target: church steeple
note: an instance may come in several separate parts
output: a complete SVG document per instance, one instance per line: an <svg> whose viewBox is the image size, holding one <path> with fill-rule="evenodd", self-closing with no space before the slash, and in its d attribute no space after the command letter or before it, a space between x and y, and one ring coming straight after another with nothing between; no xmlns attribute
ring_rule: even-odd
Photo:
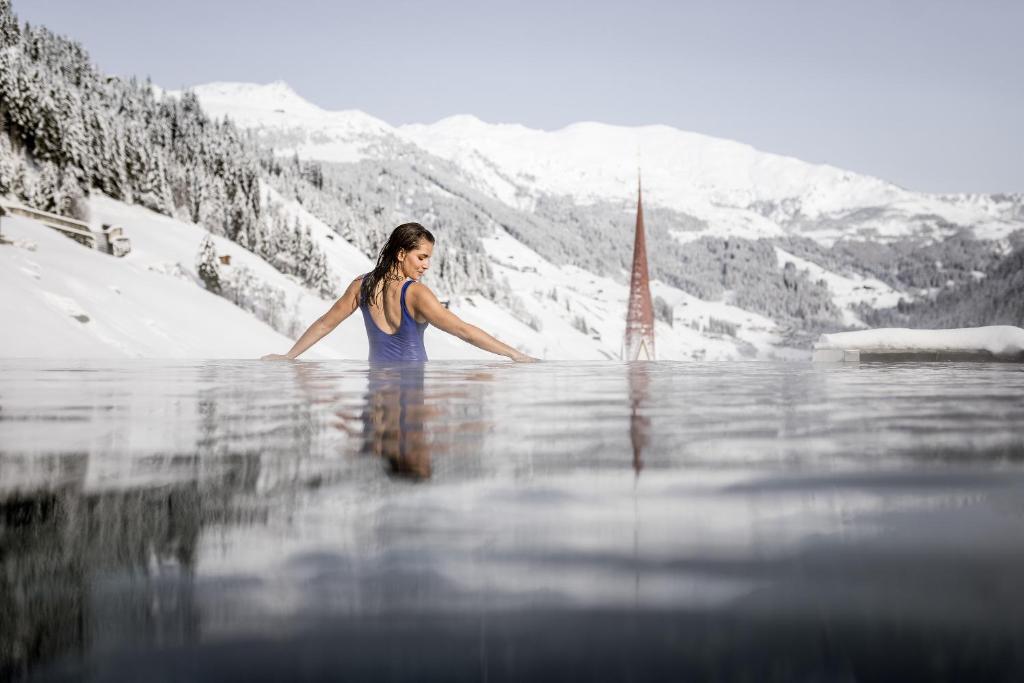
<svg viewBox="0 0 1024 683"><path fill-rule="evenodd" d="M653 307L650 293L642 202L642 182L638 171L638 196L631 279L622 358L627 361L638 360L655 360Z"/></svg>

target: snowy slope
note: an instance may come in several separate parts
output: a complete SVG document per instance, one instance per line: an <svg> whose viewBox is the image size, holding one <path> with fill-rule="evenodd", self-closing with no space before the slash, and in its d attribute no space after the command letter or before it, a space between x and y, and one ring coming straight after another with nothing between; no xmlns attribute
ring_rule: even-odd
<svg viewBox="0 0 1024 683"><path fill-rule="evenodd" d="M498 231L495 236L484 241L497 277L508 281L511 291L520 297L539 324L539 334L523 323L513 321L497 331L511 340L522 339L521 344L536 356L557 359L619 359L624 331L624 313L627 308L628 286L612 279L598 276L573 266L551 264L503 231ZM719 360L786 355L786 350L774 348L780 342L772 320L723 303L703 301L655 280L651 283L652 295L663 297L674 309L674 325L658 320L655 333L657 357L664 360ZM472 321L476 316L481 320L496 319L494 305L478 297L472 297L472 302L462 302L457 312ZM707 332L711 317L738 325L736 336Z"/></svg>
<svg viewBox="0 0 1024 683"><path fill-rule="evenodd" d="M273 204L280 207L284 215L290 223L297 220L300 225L309 229L311 237L324 254L334 275L342 282L350 281L355 277L368 271L373 267L373 263L356 247L339 236L328 226L295 201L285 199L272 188L261 183L261 199L264 205Z"/></svg>
<svg viewBox="0 0 1024 683"><path fill-rule="evenodd" d="M878 279L857 274L841 275L828 270L817 264L776 247L775 250L779 266L784 267L787 262L793 264L797 270L805 272L811 281L816 282L822 279L826 284L834 302L843 314L843 321L845 325L864 327L863 323L852 310L854 306L865 303L875 308L890 308L896 306L900 298L912 299L909 295L899 292Z"/></svg>
<svg viewBox="0 0 1024 683"><path fill-rule="evenodd" d="M159 252L160 239L148 240L146 228L133 224L131 235L140 252L120 260L88 249L37 222L16 217L3 218L3 235L17 244L0 246L0 312L6 324L0 343L0 356L88 358L127 357L173 358L194 357L252 358L285 344L285 338L228 302L205 291L186 273L180 277L149 269L149 265L174 264L176 255ZM187 238L183 240L194 248L199 240Z"/></svg>
<svg viewBox="0 0 1024 683"><path fill-rule="evenodd" d="M573 266L555 266L499 228L493 237L482 239L496 278L509 284L509 291L523 302L526 310L539 323L536 329L488 299L477 295L456 297L449 306L458 316L529 354L546 359L618 359L621 351L628 287L612 279L597 276ZM660 296L674 306L676 317L674 326L658 321L658 358L722 360L758 356L788 355L789 350L774 348L780 342L772 320L723 303L706 302L657 281L652 283L652 295ZM370 269L369 260L337 235L330 239L331 229L293 201L287 201L271 189L264 190L270 200L283 205L285 213L306 225L327 255L337 276L345 280ZM432 358L488 358L493 356L457 341L432 328L428 332L428 351ZM737 337L707 332L710 317L737 325ZM586 333L573 324L577 317L585 320ZM423 284L431 286L429 270ZM557 292L557 300L551 298L551 292Z"/></svg>
<svg viewBox="0 0 1024 683"><path fill-rule="evenodd" d="M293 342L231 303L205 290L195 274L195 256L207 232L200 227L97 195L91 204L93 222L121 225L132 241L132 253L119 259L86 248L38 222L18 217L3 218L4 239L15 243L0 245L0 315L4 316L6 332L0 338L0 357L106 358L111 357L179 358L253 358L268 352L284 352ZM551 264L501 230L485 242L498 278L508 282L511 293L519 296L534 319L536 329L482 296L457 297L450 306L457 315L530 354L549 359L596 359L619 358L627 287L609 278L596 277L575 267ZM782 355L773 321L722 303L707 303L655 281L651 290L674 306L675 326L657 322L658 356L663 359L723 359ZM244 266L263 281L286 292L290 311L303 327L325 311L330 304L235 243L214 236L218 255L230 255L232 264L223 271ZM339 237L327 238L328 229L294 203L274 198L309 227L343 280L369 270L369 261ZM360 316L355 315L303 357L365 359L367 346ZM432 328L426 338L429 356L435 359L496 358ZM707 332L711 317L737 325L735 336Z"/></svg>
<svg viewBox="0 0 1024 683"><path fill-rule="evenodd" d="M0 312L6 324L0 339L0 357L48 358L254 358L269 352L286 352L294 340L279 333L230 302L205 290L195 274L195 258L201 241L208 233L200 227L96 195L91 204L93 222L121 225L132 242L133 252L120 259L86 248L38 222L20 217L2 218L3 238L15 243L0 245ZM214 236L218 254L232 256L232 267L244 266L268 284L285 291L290 308L300 326L308 325L331 305L239 245ZM365 360L368 348L361 318L356 314L302 357L310 359L343 358ZM494 357L435 331L427 337L428 354L437 359ZM324 239L332 263L351 268L352 276L368 270L370 263L349 245Z"/></svg>

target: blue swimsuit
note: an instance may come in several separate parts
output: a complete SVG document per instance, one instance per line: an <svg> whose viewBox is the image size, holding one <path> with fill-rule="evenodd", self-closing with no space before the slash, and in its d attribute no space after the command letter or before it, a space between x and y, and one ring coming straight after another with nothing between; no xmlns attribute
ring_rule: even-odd
<svg viewBox="0 0 1024 683"><path fill-rule="evenodd" d="M408 280L403 284L400 297L401 319L398 330L392 334L385 333L371 317L368 304L365 299L361 299L360 304L369 343L369 362L392 361L410 361L423 362L428 360L423 339L427 323L419 323L411 316L406 305L406 293L409 286L414 284L415 280Z"/></svg>

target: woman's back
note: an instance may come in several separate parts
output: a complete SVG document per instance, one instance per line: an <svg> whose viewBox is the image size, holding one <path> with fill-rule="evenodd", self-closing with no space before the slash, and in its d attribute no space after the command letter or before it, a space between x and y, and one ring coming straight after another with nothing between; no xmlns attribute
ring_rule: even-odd
<svg viewBox="0 0 1024 683"><path fill-rule="evenodd" d="M395 286L384 287L377 297L368 297L365 288L361 288L359 307L362 312L369 345L369 358L370 362L391 361L427 361L423 337L427 323L420 323L415 320L409 310L406 300L408 288L416 282L410 279L403 282L400 288ZM368 298L374 299L372 305Z"/></svg>

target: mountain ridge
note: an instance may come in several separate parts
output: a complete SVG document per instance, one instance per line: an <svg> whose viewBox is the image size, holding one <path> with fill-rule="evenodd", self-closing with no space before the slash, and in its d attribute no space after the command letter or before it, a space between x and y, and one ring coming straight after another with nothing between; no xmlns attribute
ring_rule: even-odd
<svg viewBox="0 0 1024 683"><path fill-rule="evenodd" d="M450 116L431 124L391 125L356 110L323 113L324 121L337 114L351 120L361 114L374 124L334 131L327 125L256 114L282 85L277 82L266 86L218 83L217 89L233 88L230 108L204 84L193 89L206 110L215 115L248 112L235 120L284 153L296 153L304 159L343 163L398 154L405 142L460 166L468 183L517 209L531 210L538 195L566 195L579 205L607 201L628 201L635 195L637 151L641 153L646 202L705 220L714 235L773 237L799 232L826 244L847 235L835 230L835 221L843 221L880 239L951 234L966 225L982 239L1002 239L1019 226L1024 201L1019 195L941 194L914 192L873 176L855 173L827 164L811 164L790 156L764 152L744 143L681 130L661 124L633 127L581 121L550 132L512 123L490 124L469 113ZM943 233L940 223L956 227Z"/></svg>

